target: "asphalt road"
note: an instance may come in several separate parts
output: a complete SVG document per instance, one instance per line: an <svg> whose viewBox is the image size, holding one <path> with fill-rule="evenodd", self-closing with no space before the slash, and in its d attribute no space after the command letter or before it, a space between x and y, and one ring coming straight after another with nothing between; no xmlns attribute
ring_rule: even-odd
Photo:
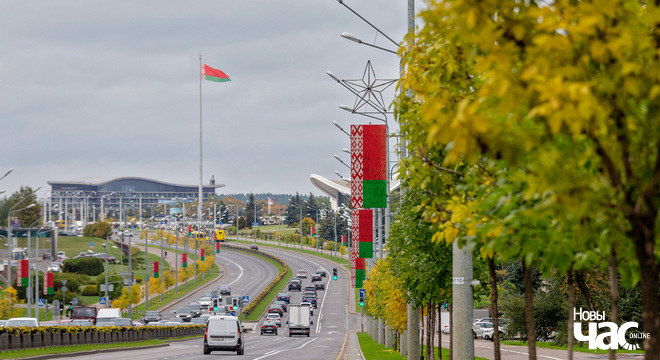
<svg viewBox="0 0 660 360"><path fill-rule="evenodd" d="M312 317L313 323L310 336L288 336L285 322L279 330L277 336L269 334L261 335L258 329L245 335L245 354L241 359L325 359L329 360L346 359L349 345L349 331L359 329L359 315L349 314L347 310L349 295L348 290L349 280L343 271L339 272L339 279L335 281L331 280L333 263L327 260L294 252L261 246L260 250L274 255L285 261L294 272L301 269L306 270L310 276L319 268L325 268L329 276L324 279L326 290L318 290L318 306ZM224 251L218 259L226 269L226 275L222 282L231 285L233 294L248 294L252 299L274 276L267 267L263 265L263 260L242 252ZM202 353L202 338L197 338L173 343L167 347L96 354L88 356L77 356L76 359L114 359L119 356L132 359L140 359L161 360L183 358L190 359L207 359L215 357L237 356L231 352L214 352L209 356ZM291 303L300 303L302 292L291 292ZM309 278L303 281L303 286L310 282ZM286 312L283 321L289 319ZM198 297L205 290L200 290Z"/></svg>

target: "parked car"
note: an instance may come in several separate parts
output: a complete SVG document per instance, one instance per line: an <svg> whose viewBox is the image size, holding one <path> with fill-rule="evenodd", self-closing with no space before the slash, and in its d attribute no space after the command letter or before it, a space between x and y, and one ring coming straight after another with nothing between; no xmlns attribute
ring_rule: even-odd
<svg viewBox="0 0 660 360"><path fill-rule="evenodd" d="M301 291L302 287L301 281L297 279L293 279L289 282L288 287L288 291L292 291L294 290Z"/></svg>
<svg viewBox="0 0 660 360"><path fill-rule="evenodd" d="M250 245L250 249L254 250L258 250L258 245L254 243Z"/></svg>
<svg viewBox="0 0 660 360"><path fill-rule="evenodd" d="M478 336L483 338L483 331L486 329L493 329L493 324L490 322L480 321L475 323L474 323L472 327L473 337L475 340Z"/></svg>
<svg viewBox="0 0 660 360"><path fill-rule="evenodd" d="M229 285L221 285L219 289L219 293L222 295L231 295L231 290Z"/></svg>
<svg viewBox="0 0 660 360"><path fill-rule="evenodd" d="M271 313L269 312L266 317L268 319L272 321L279 327L281 327L281 317L279 314L275 313Z"/></svg>
<svg viewBox="0 0 660 360"><path fill-rule="evenodd" d="M284 301L287 303L291 302L290 301L290 296L288 293L282 292L283 293L278 293L277 298L278 301Z"/></svg>
<svg viewBox="0 0 660 360"><path fill-rule="evenodd" d="M299 278L305 278L306 280L307 276L307 272L304 270L298 270L296 274L296 277Z"/></svg>
<svg viewBox="0 0 660 360"><path fill-rule="evenodd" d="M271 333L275 335L277 335L278 329L277 331L278 326L274 322L269 319L265 319L267 320L264 320L261 326L261 333L259 334L263 335L265 333Z"/></svg>
<svg viewBox="0 0 660 360"><path fill-rule="evenodd" d="M322 277L327 277L327 272L323 269L317 269L316 272L316 274L320 275Z"/></svg>
<svg viewBox="0 0 660 360"><path fill-rule="evenodd" d="M158 322L162 319L161 314L157 311L153 310L155 311L147 311L144 316L144 323L147 324L151 322L151 323Z"/></svg>
<svg viewBox="0 0 660 360"><path fill-rule="evenodd" d="M445 334L449 334L450 332L450 326L449 324L445 324L442 329L442 332Z"/></svg>
<svg viewBox="0 0 660 360"><path fill-rule="evenodd" d="M109 263L113 263L113 265L116 261L115 257L113 256L107 255L104 253L94 253L96 254L92 254L88 255L91 256L99 258L105 261L106 257L107 257Z"/></svg>

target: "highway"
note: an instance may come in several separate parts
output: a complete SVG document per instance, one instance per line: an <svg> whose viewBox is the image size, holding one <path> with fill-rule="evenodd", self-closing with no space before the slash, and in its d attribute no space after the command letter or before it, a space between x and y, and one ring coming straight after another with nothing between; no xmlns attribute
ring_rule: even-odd
<svg viewBox="0 0 660 360"><path fill-rule="evenodd" d="M320 268L326 269L328 277L323 278L327 289L318 291L318 307L314 310L312 330L309 337L303 336L289 337L285 321L289 318L286 312L277 336L269 334L261 335L257 325L256 330L245 333L245 355L240 358L247 359L322 359L333 360L345 357L349 342L349 331L359 328L359 315L349 314L347 310L349 295L348 290L349 280L346 272L340 270L337 282L331 279L334 263L324 259L287 250L283 250L260 246L261 251L270 253L284 261L294 273L298 270L306 270L310 277ZM225 277L214 285L229 284L232 289L232 295L248 295L252 300L277 274L276 269L270 263L246 253L224 250L216 258L226 269ZM172 343L165 347L132 350L76 356L76 359L113 359L119 356L135 359L167 360L180 358L193 359L208 359L209 355L202 355L202 338L197 338ZM181 300L180 304L196 301L207 288ZM300 303L302 292L290 292L292 303ZM210 356L237 356L232 352L213 352ZM164 313L163 319L171 317L177 306L173 306ZM303 286L311 282L309 278L303 281Z"/></svg>

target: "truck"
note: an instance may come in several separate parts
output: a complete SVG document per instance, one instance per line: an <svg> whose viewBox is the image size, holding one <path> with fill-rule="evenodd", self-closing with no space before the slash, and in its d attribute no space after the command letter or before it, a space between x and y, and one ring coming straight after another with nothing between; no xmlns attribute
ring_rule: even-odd
<svg viewBox="0 0 660 360"><path fill-rule="evenodd" d="M71 312L70 319L74 320L75 319L80 319L91 320L96 325L97 313L97 308L89 306L73 306Z"/></svg>
<svg viewBox="0 0 660 360"><path fill-rule="evenodd" d="M289 308L289 320L287 321L289 332L289 338L293 335L306 335L308 338L310 335L310 326L312 323L310 319L310 315L309 308L303 306L297 305L291 305Z"/></svg>

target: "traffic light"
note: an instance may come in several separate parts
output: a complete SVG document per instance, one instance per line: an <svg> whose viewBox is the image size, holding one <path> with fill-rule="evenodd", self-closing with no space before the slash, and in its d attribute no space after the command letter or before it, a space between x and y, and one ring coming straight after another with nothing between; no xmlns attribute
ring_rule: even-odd
<svg viewBox="0 0 660 360"><path fill-rule="evenodd" d="M360 297L359 299L359 303L360 307L363 307L365 304L364 297Z"/></svg>
<svg viewBox="0 0 660 360"><path fill-rule="evenodd" d="M213 298L212 301L212 310L213 312L217 312L218 308L218 300L217 298Z"/></svg>
<svg viewBox="0 0 660 360"><path fill-rule="evenodd" d="M338 276L338 272L337 268L333 268L333 280L337 280Z"/></svg>

